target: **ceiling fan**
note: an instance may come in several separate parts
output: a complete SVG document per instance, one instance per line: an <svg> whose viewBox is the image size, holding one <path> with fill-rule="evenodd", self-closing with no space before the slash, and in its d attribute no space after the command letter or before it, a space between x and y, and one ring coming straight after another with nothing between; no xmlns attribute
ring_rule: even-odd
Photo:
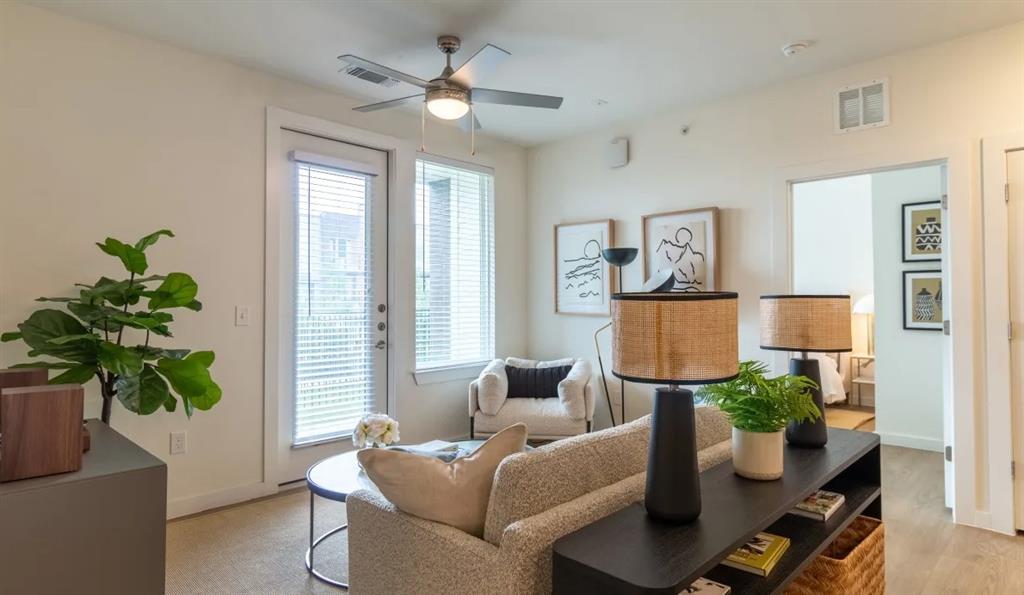
<svg viewBox="0 0 1024 595"><path fill-rule="evenodd" d="M342 55L338 59L382 76L405 82L424 89L422 93L396 99L355 107L354 111L369 112L425 100L426 108L432 115L445 120L456 120L470 114L462 123L464 129L473 130L480 128L480 122L470 113L473 103L484 103L553 109L558 109L564 99L559 97L481 88L476 86L478 80L496 69L511 53L488 43L456 70L451 65L451 56L460 49L461 41L459 37L451 35L443 35L437 38L437 47L446 57L446 65L440 75L428 81L378 64L350 54Z"/></svg>

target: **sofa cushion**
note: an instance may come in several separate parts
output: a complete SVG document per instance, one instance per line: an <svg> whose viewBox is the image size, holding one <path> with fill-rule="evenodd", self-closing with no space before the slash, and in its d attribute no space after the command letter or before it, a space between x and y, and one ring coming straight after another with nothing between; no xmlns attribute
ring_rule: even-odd
<svg viewBox="0 0 1024 595"><path fill-rule="evenodd" d="M565 366L542 368L523 368L506 365L505 370L508 381L508 398L558 398L558 385L569 373L572 368L572 365Z"/></svg>
<svg viewBox="0 0 1024 595"><path fill-rule="evenodd" d="M489 415L494 415L501 409L506 399L508 391L508 379L506 374L504 361L495 359L485 367L476 381L478 393L477 402L480 410Z"/></svg>
<svg viewBox="0 0 1024 595"><path fill-rule="evenodd" d="M530 438L541 438L571 436L586 432L586 419L575 419L569 415L559 399L508 399L496 415L487 415L478 410L474 416L474 428L476 432L489 433L496 432L514 423L521 422L526 424Z"/></svg>
<svg viewBox="0 0 1024 595"><path fill-rule="evenodd" d="M384 496L398 508L409 514L449 525L478 537L482 536L495 471L504 458L511 454L523 452L526 444L527 431L525 424L516 424L498 432L469 456L447 463L434 458L389 449L365 449L358 452L357 457L369 477Z"/></svg>
<svg viewBox="0 0 1024 595"><path fill-rule="evenodd" d="M645 471L650 428L650 415L617 427L553 442L529 452L510 456L499 467L495 475L486 520L484 539L497 545L505 528L510 524L624 479ZM520 400L509 400L505 408L515 404Z"/></svg>

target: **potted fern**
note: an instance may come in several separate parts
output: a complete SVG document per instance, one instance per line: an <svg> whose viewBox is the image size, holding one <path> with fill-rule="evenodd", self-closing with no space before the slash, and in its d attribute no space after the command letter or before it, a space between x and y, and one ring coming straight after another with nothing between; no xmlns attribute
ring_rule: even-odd
<svg viewBox="0 0 1024 595"><path fill-rule="evenodd" d="M812 400L810 390L817 386L814 382L803 376L783 375L772 378L765 376L769 366L759 361L745 361L740 363L738 376L731 381L702 387L696 393L696 397L706 403L715 405L728 416L733 427L732 440L734 470L742 477L759 480L773 480L783 475L783 431L790 420L801 422L817 419L822 415Z"/></svg>

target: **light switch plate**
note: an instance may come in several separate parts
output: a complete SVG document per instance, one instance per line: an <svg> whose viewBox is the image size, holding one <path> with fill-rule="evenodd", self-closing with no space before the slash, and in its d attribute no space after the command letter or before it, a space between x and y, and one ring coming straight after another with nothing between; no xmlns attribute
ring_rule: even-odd
<svg viewBox="0 0 1024 595"><path fill-rule="evenodd" d="M250 316L249 307L240 305L235 307L235 326L249 326L250 322Z"/></svg>

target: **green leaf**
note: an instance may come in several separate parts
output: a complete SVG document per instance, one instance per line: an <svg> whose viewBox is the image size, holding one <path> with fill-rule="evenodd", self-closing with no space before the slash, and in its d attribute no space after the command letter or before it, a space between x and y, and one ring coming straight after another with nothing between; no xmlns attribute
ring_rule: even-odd
<svg viewBox="0 0 1024 595"><path fill-rule="evenodd" d="M119 258L127 271L139 275L144 274L148 266L147 259L142 250L126 244L114 238L108 237L105 242L96 244L102 251L108 254Z"/></svg>
<svg viewBox="0 0 1024 595"><path fill-rule="evenodd" d="M123 347L111 342L105 341L99 343L99 352L98 356L100 365L104 368L119 376L131 376L139 374L143 367L143 361L141 355L129 348Z"/></svg>
<svg viewBox="0 0 1024 595"><path fill-rule="evenodd" d="M41 302L48 302L61 303L72 302L77 301L77 298L63 297L39 297L34 301Z"/></svg>
<svg viewBox="0 0 1024 595"><path fill-rule="evenodd" d="M163 229L147 235L137 241L134 246L136 250L144 251L150 246L156 243L161 236L174 237L174 233L167 229Z"/></svg>
<svg viewBox="0 0 1024 595"><path fill-rule="evenodd" d="M157 361L157 369L170 383L175 392L185 397L203 397L213 382L206 367L195 359L189 356L181 360L163 358Z"/></svg>
<svg viewBox="0 0 1024 595"><path fill-rule="evenodd" d="M83 384L94 378L96 371L95 366L87 364L79 364L69 369L55 377L49 380L49 384Z"/></svg>
<svg viewBox="0 0 1024 595"><path fill-rule="evenodd" d="M192 300L192 301L184 305L185 308L195 311L202 311L202 303L197 300Z"/></svg>
<svg viewBox="0 0 1024 595"><path fill-rule="evenodd" d="M175 398L172 394L168 393L167 399L164 401L163 406L165 410L172 413L176 410L177 402Z"/></svg>
<svg viewBox="0 0 1024 595"><path fill-rule="evenodd" d="M23 339L22 333L15 331L11 332L5 332L0 335L0 342L10 342Z"/></svg>
<svg viewBox="0 0 1024 595"><path fill-rule="evenodd" d="M120 377L115 384L117 398L128 410L143 415L150 415L166 404L169 398L172 399L166 382L155 370L152 366L146 365L138 375Z"/></svg>
<svg viewBox="0 0 1024 595"><path fill-rule="evenodd" d="M149 346L137 346L132 348L145 360L154 360L162 358L178 359L179 360L184 358L191 352L187 349L165 349Z"/></svg>
<svg viewBox="0 0 1024 595"><path fill-rule="evenodd" d="M222 390L212 379L210 385L207 390L202 396L196 397L192 397L188 400L195 408L206 411L210 409L218 403L222 396Z"/></svg>
<svg viewBox="0 0 1024 595"><path fill-rule="evenodd" d="M170 330L165 323L174 319L170 314L162 312L149 313L147 312L140 312L132 314L118 313L112 316L112 320L123 325L138 329L151 331L158 335L167 337L171 336Z"/></svg>
<svg viewBox="0 0 1024 595"><path fill-rule="evenodd" d="M197 361L206 368L209 368L213 363L215 359L215 353L211 351L197 351L188 356L187 359Z"/></svg>
<svg viewBox="0 0 1024 595"><path fill-rule="evenodd" d="M56 345L62 345L78 341L91 341L95 342L101 340L100 336L90 333L84 333L86 334L68 335L53 338L48 340L48 343Z"/></svg>
<svg viewBox="0 0 1024 595"><path fill-rule="evenodd" d="M67 305L68 310L84 322L101 330L109 332L116 332L121 329L122 324L113 320L114 317L122 314L121 310L104 305L99 305L88 303L74 302Z"/></svg>
<svg viewBox="0 0 1024 595"><path fill-rule="evenodd" d="M57 369L68 369L80 365L73 362L29 362L27 363L19 363L9 367L14 368L34 368Z"/></svg>
<svg viewBox="0 0 1024 595"><path fill-rule="evenodd" d="M129 280L116 281L102 276L93 286L78 284L83 288L80 292L81 300L89 304L101 304L105 301L117 307L121 307L127 304L136 304L145 290L141 280L129 283Z"/></svg>
<svg viewBox="0 0 1024 595"><path fill-rule="evenodd" d="M50 309L35 311L19 328L24 342L32 348L32 355L49 355L60 359L92 364L97 361L97 346L89 341L74 341L65 345L52 344L49 340L71 335L85 335L89 332L80 322L70 315L62 311Z"/></svg>
<svg viewBox="0 0 1024 595"><path fill-rule="evenodd" d="M151 311L185 306L191 304L198 292L198 286L190 276L184 273L176 272L169 274L156 290L144 292L144 295L150 298L149 307Z"/></svg>

